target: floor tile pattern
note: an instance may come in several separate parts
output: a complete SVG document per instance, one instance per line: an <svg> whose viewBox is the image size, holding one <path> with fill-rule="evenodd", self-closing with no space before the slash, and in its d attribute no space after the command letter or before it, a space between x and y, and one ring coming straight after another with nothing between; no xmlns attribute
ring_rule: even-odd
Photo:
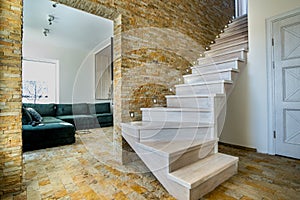
<svg viewBox="0 0 300 200"><path fill-rule="evenodd" d="M28 152L24 153L24 192L15 195L11 194L1 197L0 200L37 200L44 199L75 200L130 199L134 200L153 199L173 199L155 178L140 161L123 166L114 161L112 137L112 127L99 129L76 133L76 144L52 148ZM220 152L240 157L238 174L233 177L218 187L212 192L201 199L206 200L210 199L217 200L234 200L267 199L274 200L278 199L287 200L300 200L300 161L283 157L260 154L249 150L245 150L222 145L219 146Z"/></svg>

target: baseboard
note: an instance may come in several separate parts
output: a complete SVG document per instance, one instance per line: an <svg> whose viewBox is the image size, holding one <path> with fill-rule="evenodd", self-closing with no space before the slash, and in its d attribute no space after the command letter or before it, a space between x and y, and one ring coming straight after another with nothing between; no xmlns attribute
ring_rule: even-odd
<svg viewBox="0 0 300 200"><path fill-rule="evenodd" d="M218 142L219 146L220 145L231 147L233 148L245 150L253 152L257 152L257 149L248 147L240 146L241 145L230 144L222 142Z"/></svg>

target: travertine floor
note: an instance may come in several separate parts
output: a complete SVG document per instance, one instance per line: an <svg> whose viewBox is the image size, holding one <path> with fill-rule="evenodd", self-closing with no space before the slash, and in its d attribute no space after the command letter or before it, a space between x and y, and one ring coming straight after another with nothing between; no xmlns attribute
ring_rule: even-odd
<svg viewBox="0 0 300 200"><path fill-rule="evenodd" d="M77 140L75 144L24 153L24 177L25 191L17 195L7 195L0 198L3 199L18 199L22 200L49 199L84 199L88 200L115 199L173 199L163 188L157 180L148 171L146 167L140 162L125 166L120 165L113 160L112 128L95 129L88 133L77 133ZM276 156L271 156L260 154L253 152L220 145L220 152L226 153L240 157L238 174L229 180L204 197L203 200L210 199L240 199L244 200L251 199L278 199L295 200L300 199L300 161Z"/></svg>

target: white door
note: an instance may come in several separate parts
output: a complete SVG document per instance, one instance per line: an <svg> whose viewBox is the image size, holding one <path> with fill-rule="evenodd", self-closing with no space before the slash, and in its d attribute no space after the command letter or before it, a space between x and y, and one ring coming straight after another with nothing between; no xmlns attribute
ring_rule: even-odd
<svg viewBox="0 0 300 200"><path fill-rule="evenodd" d="M273 23L274 49L275 87L274 98L275 96L275 111L276 143L275 150L276 154L300 159L300 10L294 14L280 19L282 20Z"/></svg>

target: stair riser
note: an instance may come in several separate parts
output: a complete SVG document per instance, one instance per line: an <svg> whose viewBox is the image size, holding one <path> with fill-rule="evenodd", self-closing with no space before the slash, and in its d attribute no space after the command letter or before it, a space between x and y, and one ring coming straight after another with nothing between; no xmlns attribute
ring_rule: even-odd
<svg viewBox="0 0 300 200"><path fill-rule="evenodd" d="M210 143L201 145L196 149L186 152L181 155L171 156L173 157L169 158L169 172L177 171L176 170L200 160L201 159L205 158L205 157L214 153L214 148L216 144L211 142Z"/></svg>
<svg viewBox="0 0 300 200"><path fill-rule="evenodd" d="M228 27L231 28L229 29L237 27L242 26L245 24L248 24L248 20L247 19L244 19L242 20L230 23L229 25L228 23Z"/></svg>
<svg viewBox="0 0 300 200"><path fill-rule="evenodd" d="M167 158L159 156L158 154L150 153L149 152L149 151L137 146L138 147L134 149L135 151L151 171L154 175L166 189L167 191L178 199L181 200L188 200L190 195L189 193L190 193L189 189L184 186L181 185L176 182L171 180L166 177L168 173L168 162Z"/></svg>
<svg viewBox="0 0 300 200"><path fill-rule="evenodd" d="M213 114L212 112L198 112L200 111L195 112L179 111L173 112L175 111L170 112L158 111L143 111L142 114L142 120L145 121L150 121L169 122L195 122L210 123L214 123L214 119Z"/></svg>
<svg viewBox="0 0 300 200"><path fill-rule="evenodd" d="M224 53L237 50L242 49L248 50L248 44L247 42L243 44L239 44L234 46L227 47L222 49L217 49L215 50L213 49L209 51L205 52L205 56L213 56L215 55Z"/></svg>
<svg viewBox="0 0 300 200"><path fill-rule="evenodd" d="M218 105L226 101L226 96L221 97L221 96L217 97L206 98L196 97L183 97L167 99L168 105L168 107L172 107L191 108L196 108L211 109L213 110L214 108L217 113L218 111L216 105Z"/></svg>
<svg viewBox="0 0 300 200"><path fill-rule="evenodd" d="M233 84L216 83L218 84L200 85L191 86L181 87L177 87L176 90L176 94L179 95L185 95L196 94L194 95L203 94L207 94L222 93L227 93L230 89L232 85Z"/></svg>
<svg viewBox="0 0 300 200"><path fill-rule="evenodd" d="M246 62L247 56L247 55L245 51L238 51L236 52L232 52L224 55L209 57L199 58L198 61L198 65L210 64L214 62L219 62L224 60L233 59L245 60Z"/></svg>
<svg viewBox="0 0 300 200"><path fill-rule="evenodd" d="M189 108L213 108L213 104L214 100L213 98L202 97L204 98L198 97L179 97L175 98L167 98L167 107L172 107L177 108L175 107L186 108L184 107ZM192 95L192 94L193 93L189 94Z"/></svg>
<svg viewBox="0 0 300 200"><path fill-rule="evenodd" d="M242 23L238 26L227 26L229 27L224 29L224 33L228 33L239 30L245 28L249 27L248 26L248 23L244 22Z"/></svg>
<svg viewBox="0 0 300 200"><path fill-rule="evenodd" d="M246 34L247 36L248 32L248 27L244 27L236 30L225 32L221 34L221 38L226 38L226 37L235 35L236 36L240 34Z"/></svg>
<svg viewBox="0 0 300 200"><path fill-rule="evenodd" d="M231 68L236 69L240 69L242 66L242 62L238 61L233 61L231 62L223 63L215 65L206 66L202 67L200 66L198 67L196 66L192 68L192 74L199 74L208 72L218 70L229 69Z"/></svg>
<svg viewBox="0 0 300 200"><path fill-rule="evenodd" d="M214 190L217 186L226 181L231 177L236 174L237 174L238 166L238 164L236 163L225 169L221 172L200 185L194 188L190 191L190 195L189 199L192 200L197 200L204 196L206 194Z"/></svg>
<svg viewBox="0 0 300 200"><path fill-rule="evenodd" d="M239 36L241 37L232 38L234 39L225 40L222 38L223 40L216 39L216 43L211 45L211 47L210 45L211 49L215 49L222 48L231 44L236 43L244 42L248 42L248 36Z"/></svg>
<svg viewBox="0 0 300 200"><path fill-rule="evenodd" d="M151 130L140 130L140 139L139 137L140 142L146 142L165 141L171 141L169 142L176 141L187 141L202 140L211 138L214 136L213 127L205 127L201 128L191 128L171 129Z"/></svg>
<svg viewBox="0 0 300 200"><path fill-rule="evenodd" d="M248 30L246 29L242 29L244 30L241 30L237 32L232 32L231 34L227 34L221 35L221 37L216 40L216 44L219 40L224 42L229 40L233 40L238 37L248 37Z"/></svg>
<svg viewBox="0 0 300 200"><path fill-rule="evenodd" d="M236 77L238 73L229 71L230 72L223 72L211 74L208 74L196 76L190 76L184 77L184 82L188 84L199 83L204 83L208 81L226 80L235 80Z"/></svg>

